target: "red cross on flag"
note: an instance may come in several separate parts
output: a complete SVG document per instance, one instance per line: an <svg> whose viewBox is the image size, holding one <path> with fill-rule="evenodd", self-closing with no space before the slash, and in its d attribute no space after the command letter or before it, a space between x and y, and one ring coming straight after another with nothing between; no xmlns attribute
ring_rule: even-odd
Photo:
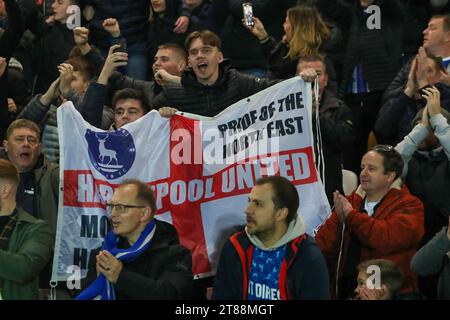
<svg viewBox="0 0 450 320"><path fill-rule="evenodd" d="M115 131L105 131L88 125L70 102L57 109L61 149L61 190L53 273L52 280L66 280L73 271L73 265L81 267L84 276L90 250L99 247L110 228L105 208L116 186L126 179L135 178L150 184L155 192L157 208L156 218L172 223L177 230L182 244L191 250L193 257L193 273L198 276L213 275L222 244L234 229L245 224L244 210L247 204L247 197L257 178L270 175L283 175L296 185L300 196L299 214L305 219L310 235L327 217L330 209L319 177L316 172L312 145L311 114L311 88L297 77L280 83L232 105L214 118L206 118L188 114L176 115L169 119L161 118L157 111L153 111L138 120Z"/></svg>

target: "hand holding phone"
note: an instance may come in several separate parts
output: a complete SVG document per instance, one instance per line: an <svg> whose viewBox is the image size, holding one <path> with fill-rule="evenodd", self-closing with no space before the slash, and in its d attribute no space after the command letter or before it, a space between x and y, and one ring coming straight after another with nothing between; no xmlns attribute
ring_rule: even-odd
<svg viewBox="0 0 450 320"><path fill-rule="evenodd" d="M253 15L252 4L249 2L247 2L242 4L243 8L244 22L247 27L252 27L254 26L254 22Z"/></svg>
<svg viewBox="0 0 450 320"><path fill-rule="evenodd" d="M118 38L114 40L114 44L120 45L121 46L113 51L115 52L122 52L126 53L127 52L127 48L126 39L124 38Z"/></svg>

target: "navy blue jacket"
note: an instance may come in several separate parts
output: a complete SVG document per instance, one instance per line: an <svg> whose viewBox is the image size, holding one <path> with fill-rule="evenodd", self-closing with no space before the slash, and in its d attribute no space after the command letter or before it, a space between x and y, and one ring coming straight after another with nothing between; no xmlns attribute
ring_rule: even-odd
<svg viewBox="0 0 450 320"><path fill-rule="evenodd" d="M397 97L391 98L381 107L375 126L375 134L379 143L395 145L403 139L411 130L414 125L412 122L420 109L425 106L425 102L422 100L415 100L402 93ZM441 107L450 112L450 87L440 84L436 84L441 94Z"/></svg>
<svg viewBox="0 0 450 320"><path fill-rule="evenodd" d="M12 0L6 0L5 3L6 10L9 16L9 27L0 39L0 57L5 57L8 63L11 56L20 39L24 29L23 23L19 8L16 2ZM0 78L0 139L3 139L5 132L11 121L7 106L8 91L7 89L8 69L8 67Z"/></svg>
<svg viewBox="0 0 450 320"><path fill-rule="evenodd" d="M148 18L150 10L150 4L148 0L90 0L85 3L93 6L95 10L94 18L89 23L91 42L95 44L99 48L107 50L111 44L110 41L110 35L103 29L102 24L105 19L110 18L115 18L119 21L121 33L126 39L128 45L129 45L135 42L146 42L148 23Z"/></svg>

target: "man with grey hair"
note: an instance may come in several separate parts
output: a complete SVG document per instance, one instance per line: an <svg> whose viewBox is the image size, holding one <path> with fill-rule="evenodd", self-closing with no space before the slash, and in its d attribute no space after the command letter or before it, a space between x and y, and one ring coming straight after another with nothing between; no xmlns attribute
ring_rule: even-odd
<svg viewBox="0 0 450 320"><path fill-rule="evenodd" d="M179 243L178 235L174 227L168 223L154 219L156 212L156 204L152 189L145 183L138 180L126 180L116 188L107 206L111 220L112 230L106 235L103 245L90 253L88 277L82 282L83 290L75 299L82 300L100 299L111 300L148 299L169 300L190 298L192 287L192 262L191 253Z"/></svg>

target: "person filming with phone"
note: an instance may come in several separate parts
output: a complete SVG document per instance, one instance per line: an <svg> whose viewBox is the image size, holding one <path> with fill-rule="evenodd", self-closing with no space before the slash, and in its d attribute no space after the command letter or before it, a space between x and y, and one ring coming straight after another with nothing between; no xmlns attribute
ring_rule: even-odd
<svg viewBox="0 0 450 320"><path fill-rule="evenodd" d="M253 23L248 24L248 19L244 17L242 23L259 41L260 45L268 59L268 79L287 79L296 75L296 67L299 60L303 57L309 55L316 55L325 53L322 45L331 37L331 31L325 23L319 13L314 7L306 5L300 5L287 10L286 14L286 18L283 24L284 34L281 41L279 42L267 32L263 22L256 16L252 17ZM335 92L337 91L336 74L330 59L326 57L325 62L329 77L329 88Z"/></svg>

